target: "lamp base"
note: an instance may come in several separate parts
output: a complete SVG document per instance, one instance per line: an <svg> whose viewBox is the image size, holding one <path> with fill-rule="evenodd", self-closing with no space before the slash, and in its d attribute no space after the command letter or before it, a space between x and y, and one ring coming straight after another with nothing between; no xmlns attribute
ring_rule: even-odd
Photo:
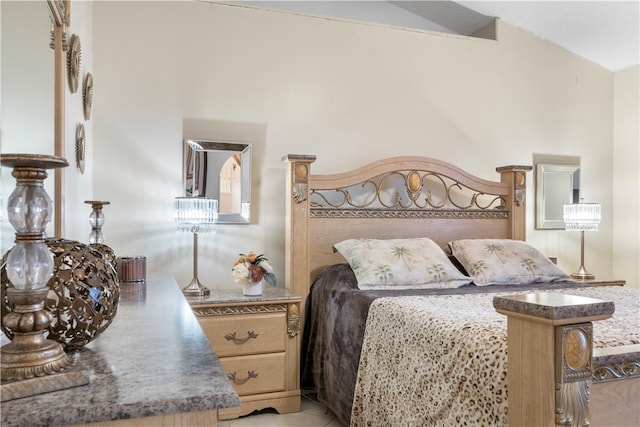
<svg viewBox="0 0 640 427"><path fill-rule="evenodd" d="M12 341L0 348L0 376L3 382L17 380L21 380L53 374L64 370L74 363L73 357L65 353L61 344L52 340L45 338L45 332L51 321L51 314L44 309L44 300L50 289L23 290L11 288L6 290L6 295L10 302L14 303L14 310L3 317L3 322L14 334Z"/></svg>
<svg viewBox="0 0 640 427"><path fill-rule="evenodd" d="M34 334L26 334L16 333L14 337L13 341L3 346L1 350L1 371L0 375L3 381L20 380L52 374L59 372L72 365L74 361L72 357L64 352L62 347L59 343L43 338L42 332Z"/></svg>
<svg viewBox="0 0 640 427"><path fill-rule="evenodd" d="M570 275L572 279L580 281L591 280L595 279L595 277L593 274L587 273L585 274L573 273Z"/></svg>
<svg viewBox="0 0 640 427"><path fill-rule="evenodd" d="M585 265L582 265L579 270L578 272L573 273L570 275L572 279L580 281L588 280L592 280L595 279L595 275L588 272L584 266Z"/></svg>
<svg viewBox="0 0 640 427"><path fill-rule="evenodd" d="M194 277L190 283L190 284L183 288L182 291L185 296L206 296L210 294L210 290L202 285L199 281L197 277Z"/></svg>
<svg viewBox="0 0 640 427"><path fill-rule="evenodd" d="M3 382L1 386L0 401L4 402L10 400L46 393L89 384L90 380L90 370L75 366L61 372L46 376L8 382Z"/></svg>

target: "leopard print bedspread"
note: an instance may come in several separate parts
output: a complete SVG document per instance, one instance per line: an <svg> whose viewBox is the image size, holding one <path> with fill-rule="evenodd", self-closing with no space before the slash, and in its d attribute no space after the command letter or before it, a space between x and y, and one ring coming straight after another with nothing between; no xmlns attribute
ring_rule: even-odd
<svg viewBox="0 0 640 427"><path fill-rule="evenodd" d="M358 372L351 418L351 426L503 426L507 426L507 356L506 317L496 312L492 305L493 294L379 298L370 306ZM614 287L594 287L581 289L571 289L570 294L615 301L616 309L612 318L594 323L594 348L640 343L638 316L640 312L640 289Z"/></svg>

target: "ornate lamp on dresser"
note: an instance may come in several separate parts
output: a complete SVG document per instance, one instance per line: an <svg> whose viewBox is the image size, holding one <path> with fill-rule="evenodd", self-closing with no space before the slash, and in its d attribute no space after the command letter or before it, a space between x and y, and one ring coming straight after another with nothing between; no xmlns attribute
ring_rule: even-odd
<svg viewBox="0 0 640 427"><path fill-rule="evenodd" d="M287 289L266 286L260 296L243 296L241 288L220 290L211 289L210 295L202 297L186 297L189 303L220 362L239 396L241 403L241 407L227 408L219 411L219 420L236 418L264 408L273 408L280 413L300 412L299 365L300 314L301 297L292 295Z"/></svg>

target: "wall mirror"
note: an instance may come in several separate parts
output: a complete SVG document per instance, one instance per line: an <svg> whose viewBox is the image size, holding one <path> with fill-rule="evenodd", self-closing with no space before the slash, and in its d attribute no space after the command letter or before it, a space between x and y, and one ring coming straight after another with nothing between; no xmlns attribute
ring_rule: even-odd
<svg viewBox="0 0 640 427"><path fill-rule="evenodd" d="M185 196L214 198L219 201L219 208L218 223L227 223L246 224L250 223L251 193L251 144L189 139L184 139L184 176Z"/></svg>
<svg viewBox="0 0 640 427"><path fill-rule="evenodd" d="M579 179L580 167L576 165L538 164L536 170L536 229L564 229L565 225L563 219L563 208L564 204L579 202Z"/></svg>
<svg viewBox="0 0 640 427"><path fill-rule="evenodd" d="M54 155L61 157L65 156L65 80L66 51L69 47L67 30L70 24L70 0L47 0L47 4L51 13L52 33L50 46L54 51ZM54 171L53 218L55 236L64 236L64 209L63 198L64 168L59 168Z"/></svg>
<svg viewBox="0 0 640 427"><path fill-rule="evenodd" d="M2 132L2 152L49 154L63 156L62 146L64 137L64 72L65 54L63 50L63 36L69 21L68 1L58 0L41 1L0 1L0 37L2 44L0 51L1 76L0 105L0 128ZM63 236L61 182L62 167L49 172L49 177L44 183L45 189L53 201L53 215L47 230L48 235ZM16 185L9 168L2 168L1 193L9 196ZM13 245L14 229L5 221L2 225L2 247L6 249Z"/></svg>

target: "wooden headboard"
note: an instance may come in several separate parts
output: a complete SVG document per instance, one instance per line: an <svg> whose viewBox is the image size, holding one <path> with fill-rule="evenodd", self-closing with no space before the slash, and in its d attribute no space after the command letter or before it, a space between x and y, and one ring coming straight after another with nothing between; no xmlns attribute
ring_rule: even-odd
<svg viewBox="0 0 640 427"><path fill-rule="evenodd" d="M525 202L526 174L532 166L507 166L495 168L500 175L500 181L489 181L475 176L449 163L425 157L406 156L384 159L344 173L325 175L311 175L311 166L317 157L309 155L287 155L282 160L287 163L286 196L286 288L305 298L318 271L326 266L346 261L334 251L333 244L349 238L387 238L429 237L445 249L448 241L463 238L504 238L525 240Z"/></svg>

